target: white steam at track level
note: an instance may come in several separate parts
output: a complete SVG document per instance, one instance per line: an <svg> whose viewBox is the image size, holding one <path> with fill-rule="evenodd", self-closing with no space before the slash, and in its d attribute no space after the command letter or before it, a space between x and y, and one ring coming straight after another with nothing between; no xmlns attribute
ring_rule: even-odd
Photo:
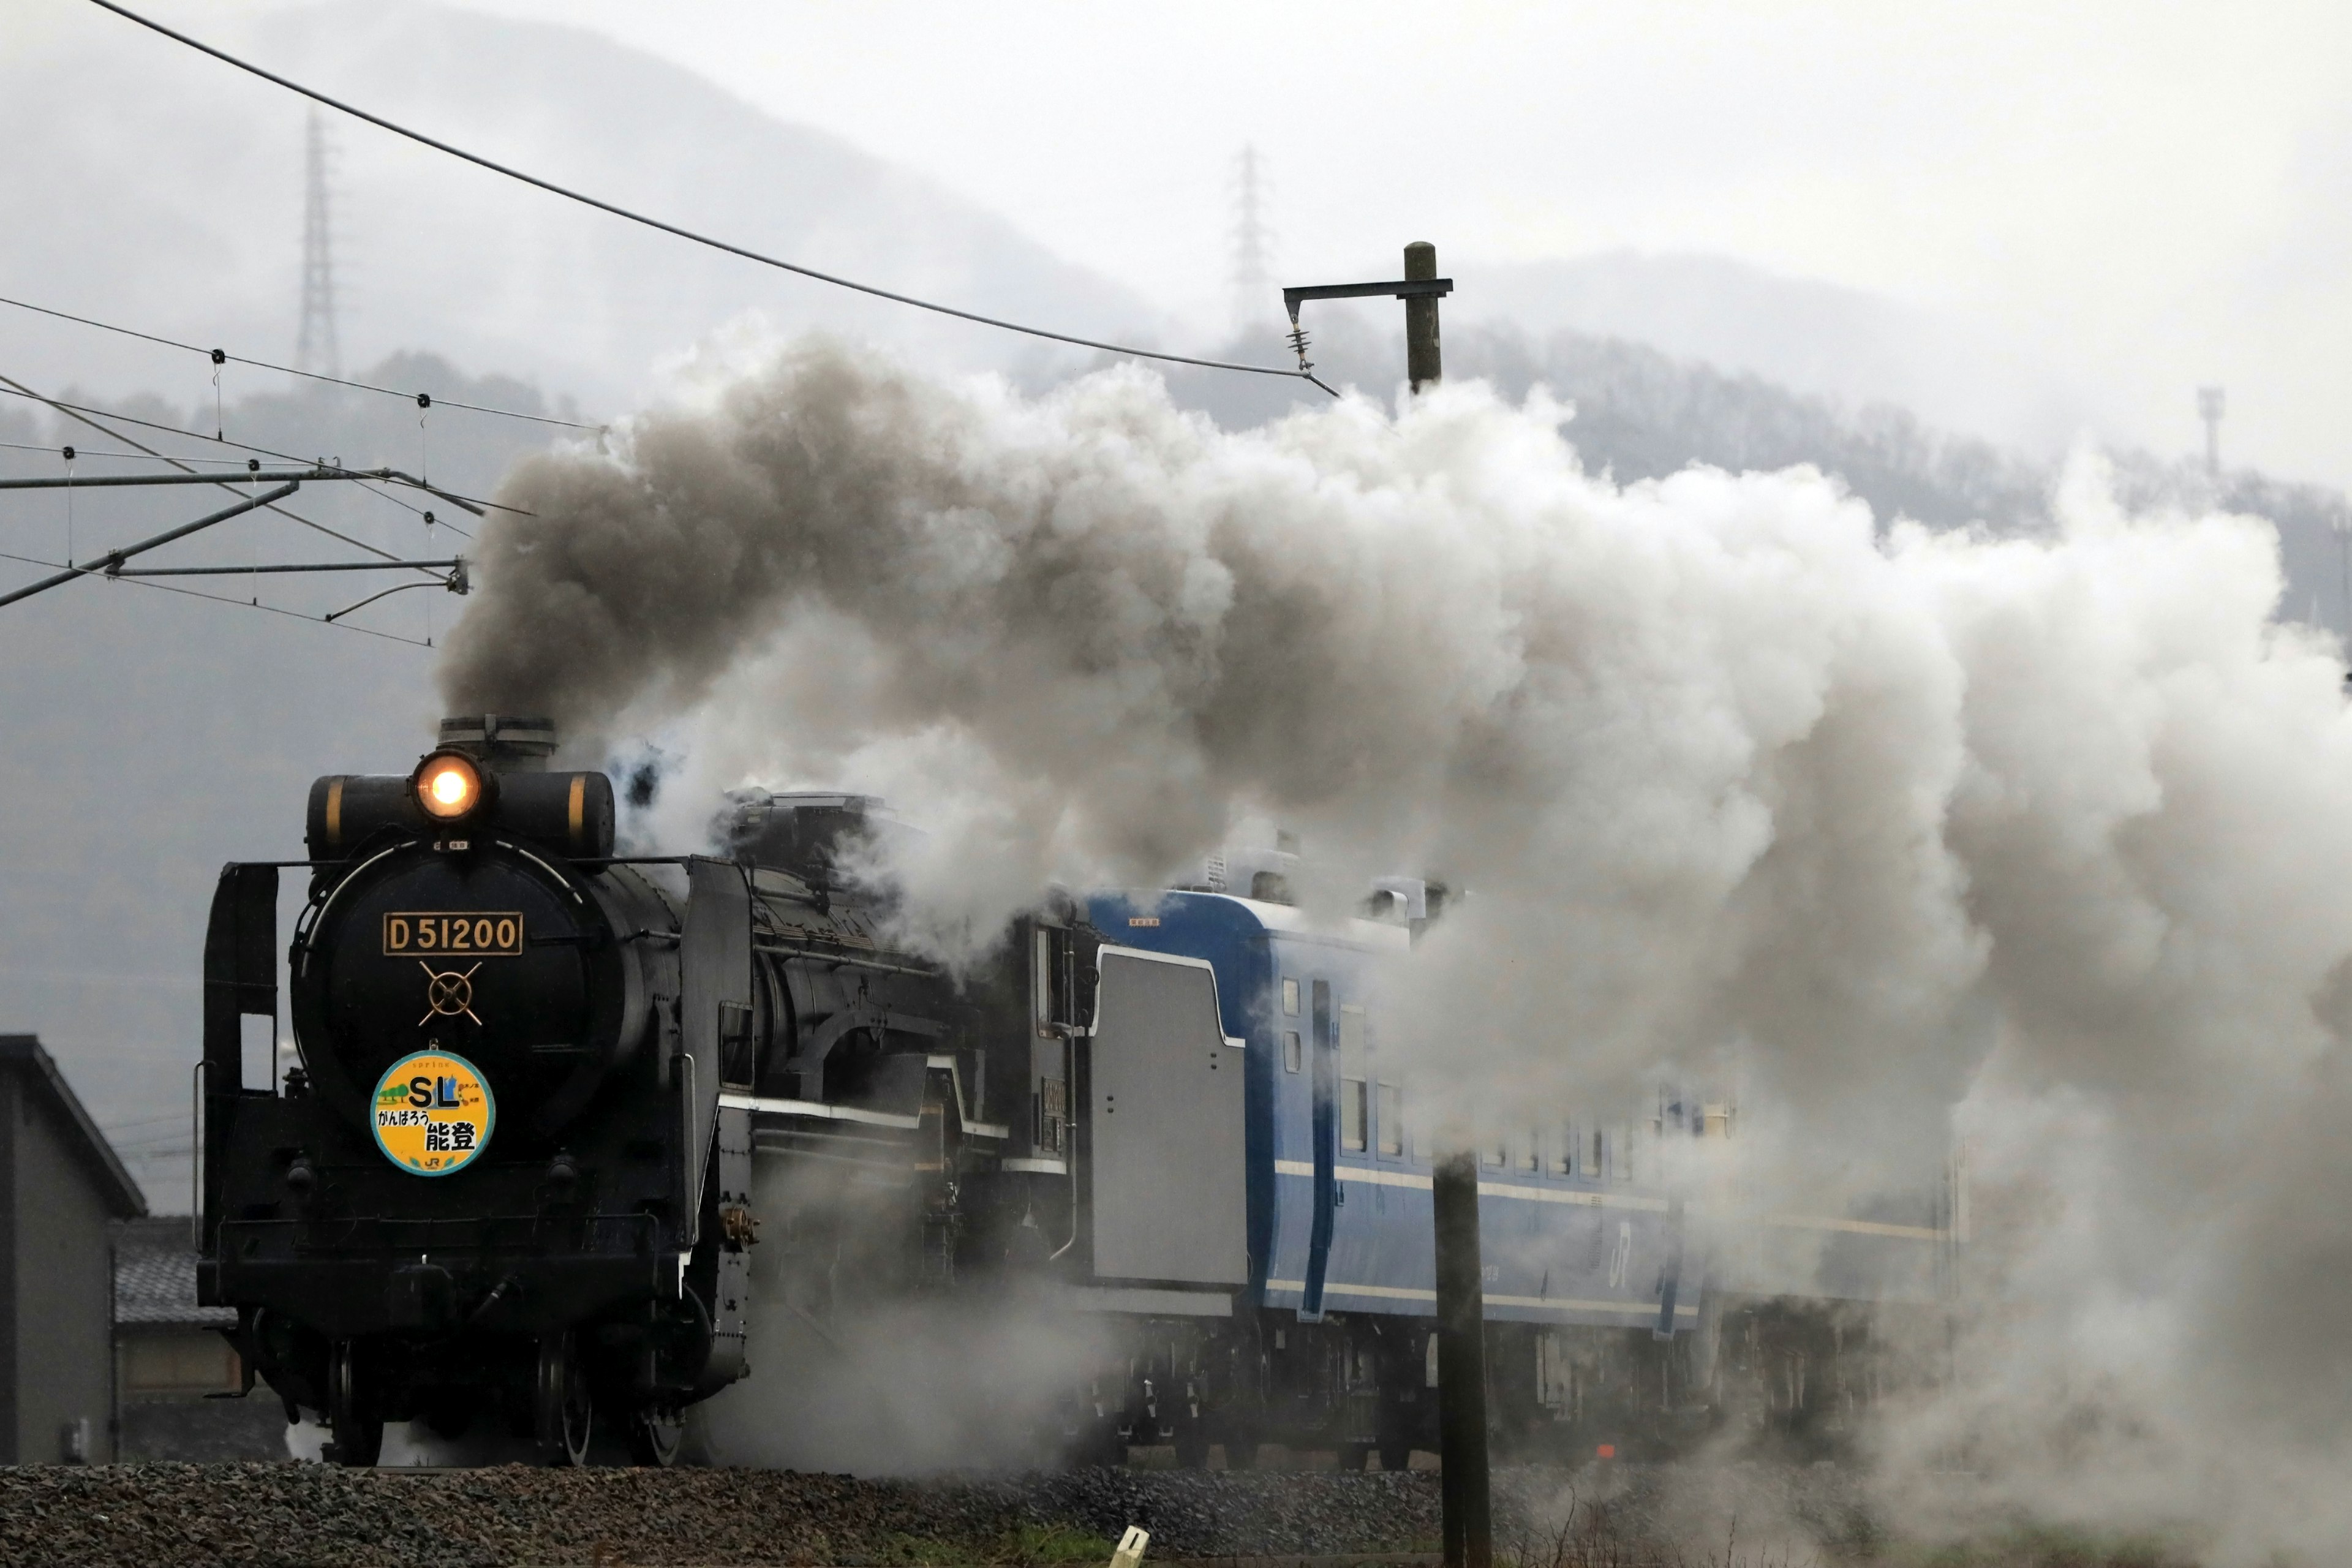
<svg viewBox="0 0 2352 1568"><path fill-rule="evenodd" d="M1394 417L1358 399L1236 436L1174 409L1150 375L1114 370L1032 403L992 383L942 384L814 343L690 409L646 416L612 446L530 459L503 494L537 515L496 521L442 676L451 711L549 711L583 741L661 737L688 756L670 826L695 839L717 789L749 780L871 789L930 832L897 869L929 940L950 951L1052 882L1152 881L1195 863L1249 817L1299 829L1319 878L1302 896L1338 910L1377 872L1429 870L1470 891L1424 943L1412 1037L1468 1110L1633 1093L1660 1071L1737 1071L1790 1159L1824 1148L1866 1173L1942 1149L1952 1103L1977 1141L1979 1192L2011 1195L1957 1390L1885 1435L1888 1478L1957 1465L1990 1474L2036 1511L2127 1522L2195 1515L2228 1557L2352 1540L2337 1476L2352 1449L2352 740L2337 648L2267 619L2281 582L2268 527L2242 517L2125 517L2087 460L2067 480L2052 537L2003 540L1885 528L1821 474L1691 472L1624 489L1580 471L1559 406L1451 385Z"/></svg>

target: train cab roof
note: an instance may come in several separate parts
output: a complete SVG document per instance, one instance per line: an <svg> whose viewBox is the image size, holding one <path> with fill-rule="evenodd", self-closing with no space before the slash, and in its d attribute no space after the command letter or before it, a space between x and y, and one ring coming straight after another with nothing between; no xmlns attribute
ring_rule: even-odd
<svg viewBox="0 0 2352 1568"><path fill-rule="evenodd" d="M1392 921L1352 916L1336 921L1295 906L1213 891L1128 889L1096 890L1087 900L1097 927L1113 942L1150 936L1154 946L1189 935L1246 941L1273 937L1377 952L1407 952L1412 944L1410 930Z"/></svg>

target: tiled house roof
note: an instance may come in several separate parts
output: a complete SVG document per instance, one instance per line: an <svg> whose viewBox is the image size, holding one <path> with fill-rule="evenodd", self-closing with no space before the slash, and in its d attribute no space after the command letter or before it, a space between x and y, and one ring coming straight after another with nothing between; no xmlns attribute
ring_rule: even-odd
<svg viewBox="0 0 2352 1568"><path fill-rule="evenodd" d="M234 1326L237 1318L233 1309L198 1306L195 1285L196 1252L186 1216L128 1221L117 1231L114 1268L114 1310L117 1325Z"/></svg>

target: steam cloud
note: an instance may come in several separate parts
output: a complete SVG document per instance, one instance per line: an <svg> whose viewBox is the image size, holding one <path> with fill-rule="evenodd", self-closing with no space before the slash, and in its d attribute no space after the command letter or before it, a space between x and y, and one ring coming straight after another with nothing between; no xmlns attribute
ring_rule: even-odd
<svg viewBox="0 0 2352 1568"><path fill-rule="evenodd" d="M1432 870L1469 893L1433 931L1390 1027L1462 1113L1627 1097L1664 1072L1738 1079L1744 1122L1793 1181L1864 1186L1940 1162L1954 1116L1974 1141L1980 1200L1958 1380L1884 1434L1882 1479L1924 1498L1930 1472L1965 1467L2044 1518L2200 1523L2218 1562L2352 1541L2339 1476L2352 1451L2352 1180L2345 1039L2352 1013L2352 748L2338 648L2268 618L2281 585L2273 536L2257 519L2122 514L2092 458L2069 473L2047 538L1886 529L1822 474L1690 472L1624 488L1580 470L1554 403L1507 407L1477 385L1447 386L1393 416L1359 398L1237 436L1174 409L1150 375L1112 370L1033 402L990 382L943 384L815 342L614 439L526 461L483 541L479 591L442 675L452 710L546 711L593 745L653 738L685 759L655 814L670 835L696 837L715 790L749 780L875 790L929 832L895 868L926 939L955 953L1048 882L1157 881L1265 818L1302 831L1316 871L1304 898L1338 910L1377 872Z"/></svg>

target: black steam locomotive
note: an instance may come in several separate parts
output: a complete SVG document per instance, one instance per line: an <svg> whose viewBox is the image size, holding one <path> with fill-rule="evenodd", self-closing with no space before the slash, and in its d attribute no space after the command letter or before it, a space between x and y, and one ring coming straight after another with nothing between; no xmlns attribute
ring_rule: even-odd
<svg viewBox="0 0 2352 1568"><path fill-rule="evenodd" d="M313 784L308 816L310 891L287 960L298 1065L276 1085L244 1081L241 1016L277 1015L278 865L233 864L223 871L205 942L200 1296L237 1310L240 1357L288 1405L326 1417L334 1460L373 1464L388 1420L424 1420L446 1436L502 1418L555 1463L580 1462L596 1417L622 1426L641 1462L667 1463L677 1450L683 1409L745 1374L754 1120L770 1148L886 1178L860 1209L861 1268L884 1279L945 1281L969 1242L958 1184L968 1140L999 1150L1013 1132L976 1114L992 1075L1000 1101L1034 1099L1032 1052L985 1049L986 1039L1036 1037L1009 983L954 985L933 965L881 945L873 906L834 874L835 846L870 826L862 797L746 795L731 803L732 858L616 858L613 788L603 773L545 771L555 740L545 722L492 718L446 722L440 745L406 777L330 776ZM1045 915L1048 984L1066 997L1076 930ZM1023 1215L1068 1206L1063 1188L1043 1181Z"/></svg>

